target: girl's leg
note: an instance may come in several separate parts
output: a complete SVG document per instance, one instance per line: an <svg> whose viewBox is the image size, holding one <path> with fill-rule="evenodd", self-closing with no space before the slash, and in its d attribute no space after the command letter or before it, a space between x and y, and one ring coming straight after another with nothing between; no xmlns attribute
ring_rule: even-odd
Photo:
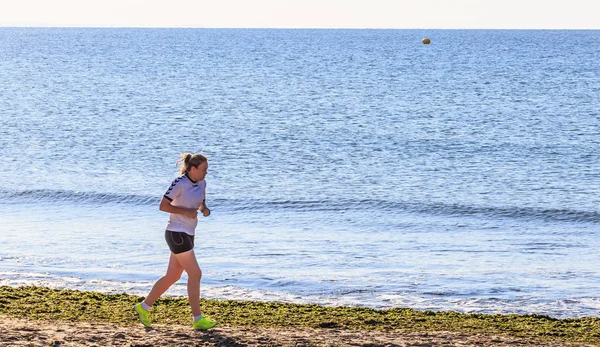
<svg viewBox="0 0 600 347"><path fill-rule="evenodd" d="M176 258L181 267L185 270L188 276L187 288L188 292L188 297L192 311L194 316L201 316L200 305L200 284L202 273L198 263L193 249L189 251L175 255Z"/></svg>
<svg viewBox="0 0 600 347"><path fill-rule="evenodd" d="M166 274L157 281L154 285L152 289L144 301L148 306L152 306L156 300L174 284L180 277L184 269L178 260L175 254L171 253L168 268Z"/></svg>

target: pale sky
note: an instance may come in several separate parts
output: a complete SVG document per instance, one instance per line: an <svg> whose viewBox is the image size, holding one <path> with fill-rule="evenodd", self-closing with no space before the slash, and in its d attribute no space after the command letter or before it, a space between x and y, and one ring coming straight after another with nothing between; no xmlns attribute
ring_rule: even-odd
<svg viewBox="0 0 600 347"><path fill-rule="evenodd" d="M0 0L0 26L87 27L182 27L205 28L385 28L408 29L412 28L439 29L600 29L599 0L209 0Z"/></svg>

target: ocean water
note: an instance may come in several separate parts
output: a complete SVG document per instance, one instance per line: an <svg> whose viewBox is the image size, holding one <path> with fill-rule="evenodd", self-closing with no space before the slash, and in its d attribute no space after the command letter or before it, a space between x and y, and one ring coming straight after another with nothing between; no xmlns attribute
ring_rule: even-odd
<svg viewBox="0 0 600 347"><path fill-rule="evenodd" d="M162 236L168 215L158 210L159 200L178 173L175 164L181 152L201 152L209 156L208 203L213 215L199 221L195 250L203 270L202 291L206 298L260 300L492 313L531 313L562 317L597 316L600 309L600 65L600 31L398 30L97 29L0 28L0 285L46 285L52 287L145 295L166 269L169 253ZM185 276L167 294L185 296ZM420 44L423 37L430 37L432 45Z"/></svg>

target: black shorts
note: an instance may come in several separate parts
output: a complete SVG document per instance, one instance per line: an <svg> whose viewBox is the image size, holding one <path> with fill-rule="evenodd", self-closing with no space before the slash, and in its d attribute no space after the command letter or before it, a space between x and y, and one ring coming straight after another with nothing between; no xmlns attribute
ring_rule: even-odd
<svg viewBox="0 0 600 347"><path fill-rule="evenodd" d="M165 233L165 238L170 250L175 254L179 254L194 249L194 236L191 236L184 232L177 232L166 230Z"/></svg>

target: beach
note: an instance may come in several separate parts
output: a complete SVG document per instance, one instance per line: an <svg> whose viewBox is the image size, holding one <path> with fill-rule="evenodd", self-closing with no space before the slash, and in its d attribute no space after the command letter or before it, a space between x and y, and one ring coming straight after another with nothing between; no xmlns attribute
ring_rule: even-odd
<svg viewBox="0 0 600 347"><path fill-rule="evenodd" d="M0 317L0 346L140 346L323 346L471 346L475 345L490 346L593 346L593 344L578 344L559 341L549 342L532 339L480 334L464 334L441 331L421 332L402 332L301 328L266 328L223 326L216 327L207 332L192 331L189 326L175 325L157 325L152 329L146 329L140 325L127 325L100 323L42 321Z"/></svg>
<svg viewBox="0 0 600 347"><path fill-rule="evenodd" d="M123 345L127 346L184 345L361 345L366 346L419 345L600 345L600 268L597 264L600 245L600 139L598 50L600 37L596 31L492 30L428 30L432 45L423 45L420 30L325 30L66 28L0 28L0 168L0 345ZM152 308L153 331L144 330L132 309L164 274L170 254L164 238L168 215L159 210L160 200L179 173L176 162L184 152L203 153L210 159L206 200L212 215L199 220L194 251L202 271L202 312L220 323L213 332L191 331L191 311L187 302L186 273Z"/></svg>
<svg viewBox="0 0 600 347"><path fill-rule="evenodd" d="M208 331L194 331L191 327L189 307L185 298L164 297L158 300L152 311L153 327L147 329L139 323L132 307L142 297L126 294L107 294L35 287L13 287L1 286L0 291L0 346L442 346L473 346L591 346L600 345L600 319L591 317L576 319L557 319L546 316L461 314L454 312L417 311L410 309L375 310L357 307L333 307L265 302L202 300L203 313L219 321L218 326Z"/></svg>

